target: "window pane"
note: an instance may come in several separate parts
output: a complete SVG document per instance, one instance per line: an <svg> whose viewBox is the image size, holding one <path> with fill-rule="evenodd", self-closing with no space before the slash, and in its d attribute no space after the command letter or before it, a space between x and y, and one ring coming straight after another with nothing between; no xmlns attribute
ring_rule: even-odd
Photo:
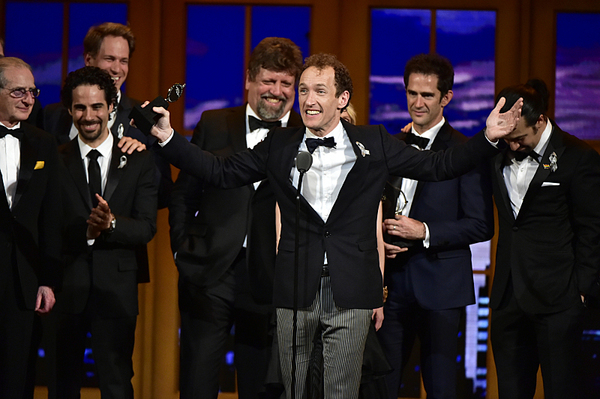
<svg viewBox="0 0 600 399"><path fill-rule="evenodd" d="M409 58L417 54L429 52L431 17L431 10L376 9L371 12L372 21L371 44L370 108L370 124L383 124L390 133L398 133L403 126L410 122L410 117L407 111L405 90L403 80L404 67Z"/></svg>
<svg viewBox="0 0 600 399"><path fill-rule="evenodd" d="M23 2L6 2L6 41L5 55L21 58L32 66L36 86L41 89L40 100L43 105L58 101L62 79L61 73L62 69L62 37L63 15L63 3ZM23 34L31 31L35 31L35 35Z"/></svg>
<svg viewBox="0 0 600 399"><path fill-rule="evenodd" d="M245 6L218 6L188 5L188 12L186 54L186 82L184 128L190 130L194 128L204 110L235 106L243 103L244 72L245 14Z"/></svg>
<svg viewBox="0 0 600 399"><path fill-rule="evenodd" d="M450 60L455 70L455 76L453 89L454 97L444 111L444 115L453 127L467 136L472 136L484 127L487 116L494 105L495 34L496 16L495 11L460 11L438 10L436 21L436 51Z"/></svg>
<svg viewBox="0 0 600 399"><path fill-rule="evenodd" d="M598 128L600 121L600 75L600 22L600 13L557 13L557 25L555 117L558 125L564 130L582 139L600 139L600 132Z"/></svg>
<svg viewBox="0 0 600 399"><path fill-rule="evenodd" d="M84 67L83 54L83 40L90 27L101 24L105 22L111 22L127 24L127 4L121 3L71 3L69 10L69 61L68 72Z"/></svg>
<svg viewBox="0 0 600 399"><path fill-rule="evenodd" d="M252 37L251 44L252 50L264 37L283 37L288 38L300 47L304 58L310 54L309 42L310 24L310 17L311 7L256 6L252 8ZM290 23L274 23L274 21L290 21Z"/></svg>

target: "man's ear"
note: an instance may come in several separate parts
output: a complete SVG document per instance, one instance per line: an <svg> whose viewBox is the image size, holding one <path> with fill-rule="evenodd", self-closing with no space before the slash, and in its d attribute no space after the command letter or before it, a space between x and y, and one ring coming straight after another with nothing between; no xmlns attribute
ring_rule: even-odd
<svg viewBox="0 0 600 399"><path fill-rule="evenodd" d="M91 62L93 59L93 58L89 53L85 53L87 54L84 54L84 62L85 66L91 66Z"/></svg>
<svg viewBox="0 0 600 399"><path fill-rule="evenodd" d="M343 109L348 105L350 96L349 92L346 89L338 98L338 110L342 110Z"/></svg>
<svg viewBox="0 0 600 399"><path fill-rule="evenodd" d="M441 102L441 106L444 107L452 100L453 96L453 92L454 91L450 90L442 97L440 104Z"/></svg>
<svg viewBox="0 0 600 399"><path fill-rule="evenodd" d="M72 112L71 108L68 108L68 113L69 111L70 116L72 116Z"/></svg>
<svg viewBox="0 0 600 399"><path fill-rule="evenodd" d="M251 82L250 75L250 71L248 70L246 70L245 85L245 90L247 91L249 90L249 86Z"/></svg>

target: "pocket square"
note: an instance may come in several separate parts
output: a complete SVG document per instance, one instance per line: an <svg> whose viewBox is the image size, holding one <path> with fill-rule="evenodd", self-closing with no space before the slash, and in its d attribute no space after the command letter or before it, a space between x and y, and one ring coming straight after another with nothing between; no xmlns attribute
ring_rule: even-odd
<svg viewBox="0 0 600 399"><path fill-rule="evenodd" d="M37 161L35 165L34 170L43 169L45 164L45 161Z"/></svg>
<svg viewBox="0 0 600 399"><path fill-rule="evenodd" d="M556 182L543 182L541 187L547 187L556 186L560 186L560 183Z"/></svg>

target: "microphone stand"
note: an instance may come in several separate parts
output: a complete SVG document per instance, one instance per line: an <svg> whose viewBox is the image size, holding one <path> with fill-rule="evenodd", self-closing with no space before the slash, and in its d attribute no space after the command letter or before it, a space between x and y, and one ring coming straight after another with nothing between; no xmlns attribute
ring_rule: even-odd
<svg viewBox="0 0 600 399"><path fill-rule="evenodd" d="M300 239L299 241L300 227L300 202L302 182L305 173L309 170L312 165L312 155L308 152L303 151L298 153L296 160L296 166L299 172L299 177L297 189L296 202L295 233L294 275L293 308L293 322L292 345L292 358L291 371L292 375L291 384L291 399L295 399L296 375L296 367L297 347L296 343L297 333L298 294L299 253Z"/></svg>

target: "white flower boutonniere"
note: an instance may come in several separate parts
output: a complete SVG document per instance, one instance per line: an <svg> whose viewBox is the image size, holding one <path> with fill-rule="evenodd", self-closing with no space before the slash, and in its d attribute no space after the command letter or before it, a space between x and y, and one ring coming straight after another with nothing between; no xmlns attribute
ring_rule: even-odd
<svg viewBox="0 0 600 399"><path fill-rule="evenodd" d="M119 162L118 169L120 169L124 168L127 164L127 157L124 155L123 154L120 158Z"/></svg>
<svg viewBox="0 0 600 399"><path fill-rule="evenodd" d="M362 143L357 141L356 144L359 148L361 152L362 157L364 157L368 155L370 155L370 151L367 149L365 147Z"/></svg>
<svg viewBox="0 0 600 399"><path fill-rule="evenodd" d="M557 156L555 152L553 152L549 157L550 164L543 164L544 169L549 169L552 171L550 172L555 172L557 169L558 168L557 163Z"/></svg>

